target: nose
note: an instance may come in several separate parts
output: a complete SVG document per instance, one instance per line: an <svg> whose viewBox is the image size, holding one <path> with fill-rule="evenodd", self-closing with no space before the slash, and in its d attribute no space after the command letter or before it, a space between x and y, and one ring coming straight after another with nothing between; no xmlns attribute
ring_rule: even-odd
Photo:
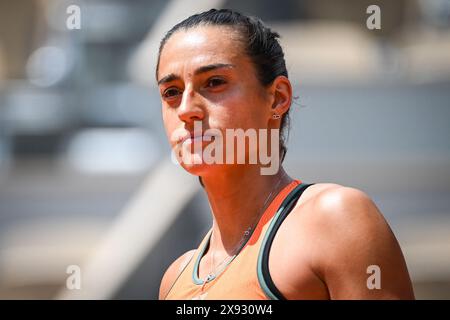
<svg viewBox="0 0 450 320"><path fill-rule="evenodd" d="M201 104L201 99L194 90L186 88L183 93L181 104L179 106L178 111L178 115L181 120L185 122L192 122L198 120L202 120L204 117L204 112L203 108Z"/></svg>

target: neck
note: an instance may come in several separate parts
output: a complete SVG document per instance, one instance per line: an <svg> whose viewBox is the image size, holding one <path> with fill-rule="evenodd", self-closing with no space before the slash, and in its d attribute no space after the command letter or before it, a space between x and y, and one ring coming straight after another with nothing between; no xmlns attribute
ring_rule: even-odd
<svg viewBox="0 0 450 320"><path fill-rule="evenodd" d="M208 197L213 216L213 235L210 241L210 248L217 252L221 252L231 255L235 253L236 247L241 241L245 231L250 227L254 227L260 217L270 203L276 196L282 188L292 181L281 166L277 174L273 175L261 175L260 170L258 166L238 166L225 172L215 173L210 176L202 176L202 180Z"/></svg>

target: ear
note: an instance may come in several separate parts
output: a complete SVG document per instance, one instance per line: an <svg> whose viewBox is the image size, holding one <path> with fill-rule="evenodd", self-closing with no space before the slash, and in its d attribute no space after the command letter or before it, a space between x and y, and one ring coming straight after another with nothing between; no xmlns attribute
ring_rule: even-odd
<svg viewBox="0 0 450 320"><path fill-rule="evenodd" d="M289 110L292 100L292 87L290 82L288 78L284 76L278 76L273 82L271 86L271 90L273 97L273 101L272 108L270 116L277 115L281 116Z"/></svg>

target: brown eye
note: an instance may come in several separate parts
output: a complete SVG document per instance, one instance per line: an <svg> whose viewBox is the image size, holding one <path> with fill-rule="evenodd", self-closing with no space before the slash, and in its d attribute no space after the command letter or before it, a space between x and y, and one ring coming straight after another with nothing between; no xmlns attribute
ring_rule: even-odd
<svg viewBox="0 0 450 320"><path fill-rule="evenodd" d="M207 85L206 86L210 88L216 87L226 83L226 81L224 79L215 77L216 78L211 78L207 81Z"/></svg>
<svg viewBox="0 0 450 320"><path fill-rule="evenodd" d="M169 88L163 92L163 97L166 98L171 98L176 96L180 94L180 90L176 89L178 88Z"/></svg>

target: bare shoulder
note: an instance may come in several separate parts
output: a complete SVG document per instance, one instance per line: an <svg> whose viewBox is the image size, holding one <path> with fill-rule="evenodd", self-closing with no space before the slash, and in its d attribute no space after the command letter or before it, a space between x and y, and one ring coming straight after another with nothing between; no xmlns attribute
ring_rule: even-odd
<svg viewBox="0 0 450 320"><path fill-rule="evenodd" d="M367 193L356 188L344 186L337 184L319 184L316 190L312 190L310 197L310 206L307 214L311 220L323 232L327 232L330 238L334 236L345 241L345 236L349 236L354 237L361 236L367 239L372 235L376 238L370 239L376 242L386 240L385 237L391 237L393 234L383 215L377 206Z"/></svg>
<svg viewBox="0 0 450 320"><path fill-rule="evenodd" d="M288 299L413 299L414 295L405 260L399 245L391 229L376 205L366 193L358 189L331 183L319 183L310 186L305 190L292 211L281 225L272 245L269 267L275 284Z"/></svg>
<svg viewBox="0 0 450 320"><path fill-rule="evenodd" d="M311 221L314 231L324 235L316 242L323 255L316 256L316 271L326 282L331 298L366 298L370 299L383 298L388 299L392 298L407 299L414 298L410 279L405 261L399 244L394 234L379 209L371 198L364 192L356 188L339 185L325 187L314 195L311 205ZM378 271L378 282L370 284L368 281L373 270Z"/></svg>
<svg viewBox="0 0 450 320"><path fill-rule="evenodd" d="M165 298L173 284L176 279L189 262L194 254L196 250L194 249L184 253L184 254L179 257L169 266L165 272L161 281L159 293L159 299L161 300Z"/></svg>
<svg viewBox="0 0 450 320"><path fill-rule="evenodd" d="M345 218L356 218L356 214L361 218L382 218L382 215L371 198L364 192L356 188L330 183L322 183L320 184L311 186L311 192L309 196L309 199L318 219L325 218L321 215L326 215L328 219L327 220L336 218L339 221L330 221L333 222L337 222L346 223Z"/></svg>
<svg viewBox="0 0 450 320"><path fill-rule="evenodd" d="M344 186L339 184L331 183L317 183L307 188L296 205L293 210L294 215L301 215L316 222L320 223L322 227L331 226L335 229L340 225L347 225L349 222L359 224L362 226L372 226L364 224L369 221L372 222L378 220L386 223L381 212L371 198L364 192L356 188Z"/></svg>

